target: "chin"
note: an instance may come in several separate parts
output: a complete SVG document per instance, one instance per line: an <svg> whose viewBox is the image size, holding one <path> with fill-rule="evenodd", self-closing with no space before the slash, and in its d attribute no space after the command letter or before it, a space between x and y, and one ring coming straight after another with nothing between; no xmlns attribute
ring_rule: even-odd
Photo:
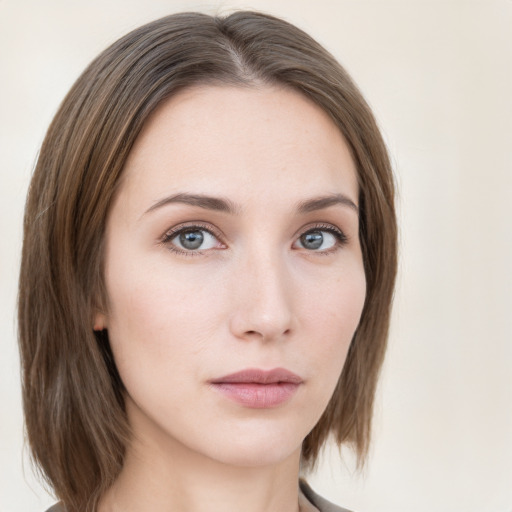
<svg viewBox="0 0 512 512"><path fill-rule="evenodd" d="M234 443L230 446L219 446L219 449L213 451L209 450L211 459L222 463L231 466L243 468L259 468L271 466L276 466L290 459L300 458L302 440L297 444L293 444L286 443L283 439L278 442L262 442L260 443L253 439L250 443L245 444L241 443Z"/></svg>
<svg viewBox="0 0 512 512"><path fill-rule="evenodd" d="M210 441L207 446L203 446L203 452L211 458L226 464L241 467L260 467L278 464L292 457L300 458L302 443L308 431L304 431L304 425L300 428L287 422L260 421L244 422L225 430L210 432Z"/></svg>
<svg viewBox="0 0 512 512"><path fill-rule="evenodd" d="M147 454L147 449L157 457L167 454L171 460L185 460L189 458L198 462L216 461L228 465L240 467L259 467L277 464L293 456L299 457L303 440L312 428L304 424L304 418L290 412L284 415L266 414L261 411L249 417L220 416L208 413L201 418L185 418L186 414L178 415L171 413L162 416L162 408L156 415L146 414L128 398L127 403L128 415L133 431L138 433L134 438L135 444Z"/></svg>

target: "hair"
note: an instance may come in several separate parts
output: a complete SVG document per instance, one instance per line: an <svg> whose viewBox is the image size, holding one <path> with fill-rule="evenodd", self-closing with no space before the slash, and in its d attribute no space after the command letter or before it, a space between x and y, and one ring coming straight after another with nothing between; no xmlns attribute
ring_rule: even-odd
<svg viewBox="0 0 512 512"><path fill-rule="evenodd" d="M297 90L325 111L340 130L350 148L359 176L360 236L367 286L367 292L362 315L337 386L324 414L303 442L302 459L304 466L313 466L323 444L331 433L340 447L343 442L352 446L362 466L369 449L374 395L386 347L397 262L397 238L392 171L386 148L370 108L345 70L324 48L298 28L282 20L261 13L237 12L226 17L214 17L198 13L175 14L155 21L130 32L99 55L80 76L63 101L50 126L41 149L29 189L24 220L24 236L19 289L19 331L26 429L32 456L41 473L70 512L95 511L99 498L118 477L131 434L124 407L123 388L108 344L108 332L94 333L92 327L95 312L107 303L103 271L105 224L127 157L147 119L163 101L187 87L203 84L249 87L275 85Z"/></svg>

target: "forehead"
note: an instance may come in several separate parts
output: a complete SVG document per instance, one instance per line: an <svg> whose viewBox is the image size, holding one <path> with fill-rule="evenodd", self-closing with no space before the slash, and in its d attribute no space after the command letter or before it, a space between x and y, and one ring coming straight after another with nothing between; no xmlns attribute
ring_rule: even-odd
<svg viewBox="0 0 512 512"><path fill-rule="evenodd" d="M162 104L150 118L136 141L125 166L122 188L128 188L132 193L147 194L154 200L162 193L176 193L192 188L194 192L242 196L268 195L294 201L301 200L307 190L310 195L342 192L349 195L356 204L358 192L356 170L346 141L328 114L300 93L290 89L271 86L245 87L217 86L202 86L186 89Z"/></svg>

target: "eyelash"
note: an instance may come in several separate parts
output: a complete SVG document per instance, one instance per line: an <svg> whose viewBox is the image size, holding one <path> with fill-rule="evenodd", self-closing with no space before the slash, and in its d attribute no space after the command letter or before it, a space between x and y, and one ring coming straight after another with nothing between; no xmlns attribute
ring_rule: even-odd
<svg viewBox="0 0 512 512"><path fill-rule="evenodd" d="M183 232L192 231L205 231L217 239L222 243L222 234L210 226L195 222L197 223L183 225L179 225L166 232L160 242L167 247L170 251L181 255L190 256L198 256L204 254L205 250L183 250L171 243L171 241ZM330 224L318 224L313 226L309 226L300 233L296 238L297 241L304 235L311 232L320 231L327 232L333 235L336 239L336 243L331 249L317 251L304 249L308 252L320 255L329 255L348 243L349 239L341 230Z"/></svg>

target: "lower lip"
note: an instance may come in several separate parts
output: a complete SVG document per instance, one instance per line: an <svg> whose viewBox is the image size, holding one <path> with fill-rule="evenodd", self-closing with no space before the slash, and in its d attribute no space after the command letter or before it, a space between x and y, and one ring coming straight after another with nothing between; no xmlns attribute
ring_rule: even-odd
<svg viewBox="0 0 512 512"><path fill-rule="evenodd" d="M276 407L288 401L294 395L298 388L299 384L285 382L277 383L262 384L256 383L214 383L213 387L228 398L247 407L260 409Z"/></svg>

